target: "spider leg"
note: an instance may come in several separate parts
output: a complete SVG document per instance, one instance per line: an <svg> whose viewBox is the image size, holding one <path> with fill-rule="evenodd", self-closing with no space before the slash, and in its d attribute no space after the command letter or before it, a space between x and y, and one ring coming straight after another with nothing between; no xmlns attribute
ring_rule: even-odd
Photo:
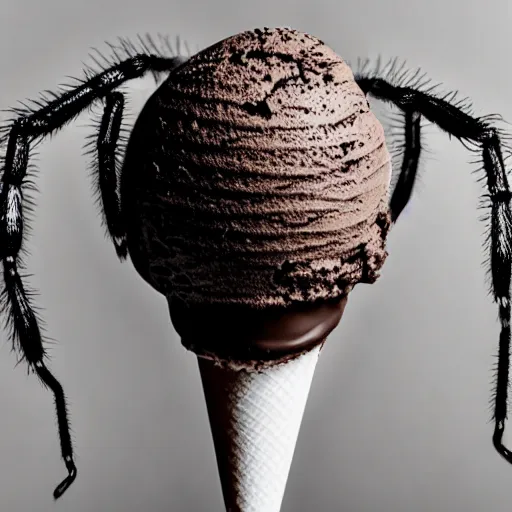
<svg viewBox="0 0 512 512"><path fill-rule="evenodd" d="M381 77L360 75L355 78L362 90L378 99L393 103L407 115L414 114L424 117L452 136L464 143L476 144L479 148L489 196L491 213L490 220L490 256L491 292L499 308L500 331L494 401L494 426L493 443L495 448L508 462L512 464L512 452L503 445L503 437L508 411L508 398L511 332L511 295L510 291L512 271L512 213L510 202L512 197L505 168L499 131L488 123L490 118L475 118L458 106L451 103L428 92L394 85Z"/></svg>
<svg viewBox="0 0 512 512"><path fill-rule="evenodd" d="M404 113L405 119L405 134L404 151L401 170L390 200L390 210L392 223L395 223L401 213L410 200L418 171L419 160L422 148L421 143L421 115L417 112L412 111Z"/></svg>
<svg viewBox="0 0 512 512"><path fill-rule="evenodd" d="M97 138L97 166L98 182L100 193L101 209L108 232L114 244L116 252L120 260L124 260L127 255L127 248L126 235L121 217L121 204L119 192L119 184L120 178L116 155L116 150L121 128L124 105L124 95L119 92L112 92L105 97L105 106Z"/></svg>
<svg viewBox="0 0 512 512"><path fill-rule="evenodd" d="M0 258L3 262L4 288L2 292L3 308L12 329L13 344L20 349L23 358L54 395L62 457L69 474L54 491L54 499L59 498L76 478L77 470L74 462L66 400L62 387L48 369L44 361L46 355L36 313L18 270L23 236L23 186L27 172L30 144L35 140L52 134L74 118L96 100L109 95L115 88L128 80L138 78L149 72L170 71L184 61L181 57L168 58L151 54L138 54L106 69L77 86L58 95L35 111L25 112L10 124L7 139L7 145L1 182L0 203ZM116 138L116 127L121 115L122 103L115 94L107 99L106 113L98 141L103 199L105 211L117 250L123 254L123 235L118 208L118 198L114 195L112 153Z"/></svg>
<svg viewBox="0 0 512 512"><path fill-rule="evenodd" d="M3 263L5 289L3 293L4 304L10 307L9 313L13 329L13 336L21 350L23 357L45 385L53 392L56 406L62 457L68 470L68 476L55 490L54 495L57 499L76 478L77 471L74 462L65 395L60 384L53 376L44 363L45 351L41 341L41 335L36 316L18 271L17 256L20 248L23 224L21 213L22 194L19 187L2 188L2 207L0 227L0 238L4 251L2 255Z"/></svg>

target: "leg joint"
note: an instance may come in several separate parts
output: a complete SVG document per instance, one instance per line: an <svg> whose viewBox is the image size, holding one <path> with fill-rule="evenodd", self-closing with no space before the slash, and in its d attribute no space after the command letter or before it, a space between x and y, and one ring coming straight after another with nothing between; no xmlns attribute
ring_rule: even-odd
<svg viewBox="0 0 512 512"><path fill-rule="evenodd" d="M512 191L508 190L500 190L491 196L494 203L499 202L510 202L512 199Z"/></svg>
<svg viewBox="0 0 512 512"><path fill-rule="evenodd" d="M482 133L481 137L481 141L484 147L493 147L499 146L500 141L498 131L495 127L485 127Z"/></svg>

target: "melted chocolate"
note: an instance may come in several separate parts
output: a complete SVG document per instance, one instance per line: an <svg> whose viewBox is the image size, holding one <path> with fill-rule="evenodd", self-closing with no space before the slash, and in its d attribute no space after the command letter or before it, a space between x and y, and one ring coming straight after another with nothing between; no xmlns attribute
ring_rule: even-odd
<svg viewBox="0 0 512 512"><path fill-rule="evenodd" d="M323 342L330 332L338 325L347 302L347 295L336 300L319 302L311 304L297 304L291 307L271 307L260 310L237 304L221 305L187 305L182 301L169 299L169 309L172 323L180 336L183 346L199 355L212 354L221 359L231 359L243 361L263 361L276 360L308 350Z"/></svg>

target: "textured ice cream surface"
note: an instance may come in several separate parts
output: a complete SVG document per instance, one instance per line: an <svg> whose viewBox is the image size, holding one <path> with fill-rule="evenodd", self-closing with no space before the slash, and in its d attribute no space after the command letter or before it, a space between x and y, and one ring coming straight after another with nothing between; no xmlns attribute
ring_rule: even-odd
<svg viewBox="0 0 512 512"><path fill-rule="evenodd" d="M121 189L122 209L126 222L130 255L136 268L151 285L168 297L177 297L189 304L243 304L256 308L330 299L346 294L357 282L373 283L386 257L385 242L389 225L388 200L391 165L382 127L372 112L348 65L318 38L290 29L267 29L244 32L224 40L198 53L174 71L147 103L132 132L123 169Z"/></svg>

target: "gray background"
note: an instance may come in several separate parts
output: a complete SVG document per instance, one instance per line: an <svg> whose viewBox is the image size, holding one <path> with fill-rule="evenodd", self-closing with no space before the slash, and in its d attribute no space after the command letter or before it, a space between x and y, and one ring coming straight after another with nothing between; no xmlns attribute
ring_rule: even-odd
<svg viewBox="0 0 512 512"><path fill-rule="evenodd" d="M481 243L483 228L476 206L480 189L468 163L473 156L432 127L427 130L430 151L413 204L389 237L389 257L380 280L373 286L359 286L352 294L342 323L333 333L318 366L299 439L282 511L400 512L510 510L512 469L492 450L489 406L491 367L498 340L497 311L486 294ZM59 341L51 349L52 367L69 395L80 477L60 502L53 504L50 491L65 474L60 458L51 396L16 363L7 340L0 345L0 511L12 512L63 510L82 511L221 511L222 501L202 391L194 357L182 348L169 320L165 300L140 279L129 262L120 266L100 227L82 147L90 118L85 115L42 146L38 157L40 194L33 236L29 239L31 284L39 288L49 335ZM3 0L0 24L1 109L61 83L66 75L79 75L91 45L105 49L103 41L144 32L179 34L199 49L242 30L262 26L292 26L318 36L349 61L361 56L399 56L473 99L477 115L498 112L512 121L509 1L387 0L293 2L289 1L91 0L84 2ZM151 79L131 83L129 88L135 113L154 89Z"/></svg>

